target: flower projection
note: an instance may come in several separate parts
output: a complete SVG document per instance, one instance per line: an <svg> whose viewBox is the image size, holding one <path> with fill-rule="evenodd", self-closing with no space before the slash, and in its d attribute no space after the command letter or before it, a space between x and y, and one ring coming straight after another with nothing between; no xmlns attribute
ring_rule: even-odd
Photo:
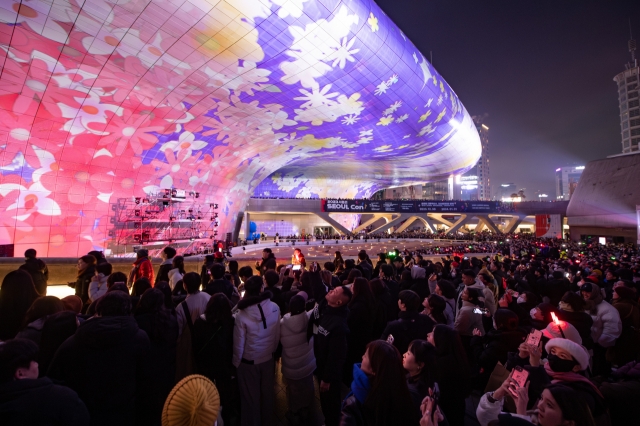
<svg viewBox="0 0 640 426"><path fill-rule="evenodd" d="M469 169L480 156L480 141L471 119L454 92L416 48L372 0L5 0L0 3L0 244L14 244L16 254L32 246L43 256L74 256L113 245L111 216L113 203L124 197L145 197L169 187L199 192L202 201L220 204L220 230L231 233L250 196L335 197L367 197L380 188L438 179Z"/></svg>

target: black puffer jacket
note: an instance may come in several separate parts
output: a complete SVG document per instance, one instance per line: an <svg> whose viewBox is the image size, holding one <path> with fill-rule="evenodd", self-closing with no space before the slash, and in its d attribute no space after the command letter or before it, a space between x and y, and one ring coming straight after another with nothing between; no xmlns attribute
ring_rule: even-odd
<svg viewBox="0 0 640 426"><path fill-rule="evenodd" d="M83 305L87 304L89 299L88 289L91 282L91 278L95 275L95 268L93 265L89 265L81 275L77 276L75 284L75 295L80 297L82 299ZM83 313L87 309L83 306Z"/></svg>
<svg viewBox="0 0 640 426"><path fill-rule="evenodd" d="M116 316L112 317L94 317L81 324L75 334L64 342L57 351L47 373L50 378L61 381L75 391L84 402L91 416L91 425L136 425L136 414L142 417L150 413L136 413L137 407L146 396L141 393L141 384L147 381L153 372L149 371L148 362L150 343L146 333L140 330L133 316Z"/></svg>
<svg viewBox="0 0 640 426"><path fill-rule="evenodd" d="M318 304L310 316L309 327L315 326L317 332L314 336L314 352L316 359L316 374L320 380L326 383L336 383L340 381L342 376L343 367L347 357L349 329L347 323L347 319L349 315L349 310L347 306L343 306L335 308L329 306L324 302L321 309Z"/></svg>
<svg viewBox="0 0 640 426"><path fill-rule="evenodd" d="M74 391L64 386L55 385L49 378L44 377L37 379L31 379L15 380L0 384L0 423L4 426L20 426L29 425L52 426L62 425L67 426L86 426L90 424L88 411L85 405Z"/></svg>
<svg viewBox="0 0 640 426"><path fill-rule="evenodd" d="M393 344L403 355L407 350L410 342L416 339L426 340L428 335L433 329L435 323L430 317L414 312L401 311L399 314L399 319L388 323L380 339L387 340L389 335L393 335Z"/></svg>

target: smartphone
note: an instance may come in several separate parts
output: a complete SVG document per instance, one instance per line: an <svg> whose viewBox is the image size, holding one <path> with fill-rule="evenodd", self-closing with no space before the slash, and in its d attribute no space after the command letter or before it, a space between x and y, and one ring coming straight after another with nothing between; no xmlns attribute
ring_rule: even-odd
<svg viewBox="0 0 640 426"><path fill-rule="evenodd" d="M512 378L513 381L517 387L524 387L528 378L529 372L525 370L520 366L516 366L513 371ZM512 395L517 397L516 388L512 383L508 389Z"/></svg>
<svg viewBox="0 0 640 426"><path fill-rule="evenodd" d="M293 265L292 269L293 271L297 271L301 269L301 265Z"/></svg>
<svg viewBox="0 0 640 426"><path fill-rule="evenodd" d="M433 424L437 424L435 420L436 419L435 415L436 415L439 402L440 393L439 386L437 382L434 382L433 392L431 396L432 396L433 401L432 412L432 418Z"/></svg>
<svg viewBox="0 0 640 426"><path fill-rule="evenodd" d="M477 314L485 314L489 313L489 310L486 308L476 308L478 307L474 308L473 312Z"/></svg>
<svg viewBox="0 0 640 426"><path fill-rule="evenodd" d="M395 340L392 334L389 334L386 340L388 343L393 344L394 340Z"/></svg>
<svg viewBox="0 0 640 426"><path fill-rule="evenodd" d="M539 343L543 334L542 331L538 330L533 330L528 336L526 342L526 343L531 345L536 347Z"/></svg>

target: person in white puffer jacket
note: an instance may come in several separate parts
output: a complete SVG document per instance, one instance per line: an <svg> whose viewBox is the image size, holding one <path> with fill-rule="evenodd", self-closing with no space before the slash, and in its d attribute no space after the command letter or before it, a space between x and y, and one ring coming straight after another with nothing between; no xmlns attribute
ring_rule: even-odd
<svg viewBox="0 0 640 426"><path fill-rule="evenodd" d="M274 388L275 382L275 368L274 355L280 339L280 308L270 300L272 293L263 291L263 278L258 276L252 276L245 283L245 294L238 304L236 313L233 340L233 353L232 362L237 368L237 375L241 399L242 415L242 425L251 425L270 424L275 404Z"/></svg>
<svg viewBox="0 0 640 426"><path fill-rule="evenodd" d="M286 314L281 321L282 366L282 373L286 381L287 388L288 410L286 415L291 425L302 425L307 424L311 406L314 398L314 390L313 373L316 368L313 337L308 338L307 330L310 314L306 312L305 307L308 296L305 291L301 291L291 298L289 306L291 312Z"/></svg>
<svg viewBox="0 0 640 426"><path fill-rule="evenodd" d="M581 294L587 303L587 311L593 317L592 334L593 341L605 349L614 346L617 338L622 334L622 324L619 312L616 308L604 300L599 286L588 282L580 287Z"/></svg>
<svg viewBox="0 0 640 426"><path fill-rule="evenodd" d="M91 279L88 291L89 299L91 302L95 301L102 296L107 293L107 281L112 272L112 265L108 263L104 263L96 265L95 275Z"/></svg>

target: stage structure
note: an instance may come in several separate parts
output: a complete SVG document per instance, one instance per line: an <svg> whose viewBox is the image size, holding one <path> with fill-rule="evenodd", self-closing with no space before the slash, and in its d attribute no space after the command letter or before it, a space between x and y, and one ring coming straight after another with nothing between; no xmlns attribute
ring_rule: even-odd
<svg viewBox="0 0 640 426"><path fill-rule="evenodd" d="M93 249L118 249L121 236L128 244L133 233L111 220L122 199L150 198L168 188L200 193L200 206L219 203L219 234L233 233L250 196L276 194L296 197L367 198L379 189L446 179L451 173L463 173L477 162L482 147L475 126L456 94L419 51L372 0L4 0L0 6L0 252L21 255L26 248L37 248L39 256L79 256ZM183 232L182 228L171 225L171 232Z"/></svg>

